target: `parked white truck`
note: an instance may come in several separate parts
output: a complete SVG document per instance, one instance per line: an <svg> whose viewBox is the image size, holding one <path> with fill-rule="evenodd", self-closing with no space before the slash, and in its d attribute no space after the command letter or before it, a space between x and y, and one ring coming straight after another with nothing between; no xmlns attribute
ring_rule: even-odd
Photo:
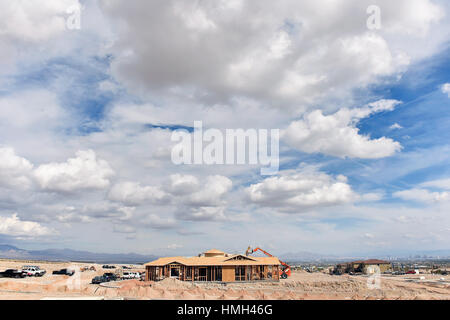
<svg viewBox="0 0 450 320"><path fill-rule="evenodd" d="M23 266L22 271L26 276L30 276L41 277L46 273L46 270L41 269L39 266Z"/></svg>
<svg viewBox="0 0 450 320"><path fill-rule="evenodd" d="M135 279L140 279L140 274L137 272L123 272L122 277L120 277L124 280Z"/></svg>

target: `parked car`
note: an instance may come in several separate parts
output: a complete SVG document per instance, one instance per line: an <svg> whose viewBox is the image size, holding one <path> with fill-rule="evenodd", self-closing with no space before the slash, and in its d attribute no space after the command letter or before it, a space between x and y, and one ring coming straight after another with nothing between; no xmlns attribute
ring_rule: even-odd
<svg viewBox="0 0 450 320"><path fill-rule="evenodd" d="M102 268L105 269L115 269L116 267L112 265L103 265Z"/></svg>
<svg viewBox="0 0 450 320"><path fill-rule="evenodd" d="M134 273L130 272L123 272L121 278L123 280L135 279L134 278Z"/></svg>
<svg viewBox="0 0 450 320"><path fill-rule="evenodd" d="M56 270L51 274L56 275L64 275L73 276L75 272L75 271L71 269L66 269L66 268L64 269Z"/></svg>
<svg viewBox="0 0 450 320"><path fill-rule="evenodd" d="M26 276L30 276L41 277L46 273L46 270L41 269L39 266L23 266L22 271Z"/></svg>
<svg viewBox="0 0 450 320"><path fill-rule="evenodd" d="M104 282L108 282L107 278L103 276L97 276L95 277L91 280L92 285L93 284L99 284Z"/></svg>
<svg viewBox="0 0 450 320"><path fill-rule="evenodd" d="M111 281L115 281L119 278L118 277L116 274L112 273L104 273L103 276L104 277L106 278L108 282Z"/></svg>
<svg viewBox="0 0 450 320"><path fill-rule="evenodd" d="M405 273L408 274L416 274L416 271L414 270L409 270Z"/></svg>
<svg viewBox="0 0 450 320"><path fill-rule="evenodd" d="M97 276L92 279L91 282L93 284L98 284L106 282L115 281L118 279L116 275L113 273L106 273L101 276Z"/></svg>
<svg viewBox="0 0 450 320"><path fill-rule="evenodd" d="M0 273L0 277L9 278L23 278L27 275L20 270L14 269L8 269Z"/></svg>

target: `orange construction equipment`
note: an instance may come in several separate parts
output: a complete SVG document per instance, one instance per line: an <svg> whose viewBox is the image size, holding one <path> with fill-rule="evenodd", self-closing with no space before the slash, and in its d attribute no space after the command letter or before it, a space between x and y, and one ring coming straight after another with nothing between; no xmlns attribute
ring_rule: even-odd
<svg viewBox="0 0 450 320"><path fill-rule="evenodd" d="M281 270L280 271L280 276L282 279L286 279L289 275L290 278L291 274L291 267L286 263L280 260L279 260L282 266L283 266ZM252 250L250 245L246 251L246 256L255 252L259 250L260 251L266 255L270 257L273 257L273 255L258 247Z"/></svg>

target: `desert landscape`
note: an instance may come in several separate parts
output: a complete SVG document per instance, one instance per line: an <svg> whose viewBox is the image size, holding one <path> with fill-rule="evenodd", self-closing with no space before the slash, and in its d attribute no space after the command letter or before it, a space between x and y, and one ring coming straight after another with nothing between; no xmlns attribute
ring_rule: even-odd
<svg viewBox="0 0 450 320"><path fill-rule="evenodd" d="M91 279L111 270L102 269L102 265L96 264L69 262L24 261L16 260L0 260L0 270L15 268L19 269L24 265L38 265L47 272L43 277L29 277L20 279L0 278L0 299L6 300L11 299L94 299L158 299L205 300L209 299L230 300L240 299L245 300L316 300L376 300L383 299L394 300L403 299L407 300L416 299L450 299L450 277L446 275L434 275L430 274L394 276L390 275L380 275L378 288L369 289L375 285L366 275L331 275L319 272L311 273L303 271L293 271L292 276L279 282L239 283L190 283L168 278L158 282L133 280L126 280L110 282L99 284L91 284ZM70 267L77 270L73 277L62 275L52 275L52 271ZM95 266L96 271L79 271L84 267ZM136 265L134 270L142 271L144 267Z"/></svg>

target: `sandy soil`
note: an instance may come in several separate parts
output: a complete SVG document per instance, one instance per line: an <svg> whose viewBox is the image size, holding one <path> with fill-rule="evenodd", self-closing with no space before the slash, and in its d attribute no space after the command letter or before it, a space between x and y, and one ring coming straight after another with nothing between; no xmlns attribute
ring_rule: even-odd
<svg viewBox="0 0 450 320"><path fill-rule="evenodd" d="M352 276L348 275L336 276L319 273L294 272L290 278L279 282L267 283L230 283L226 284L194 283L183 282L173 279L168 279L158 282L146 282L135 280L131 280L112 282L100 285L96 285L89 283L93 277L112 270L103 270L99 264L69 263L31 262L5 260L0 260L0 271L9 268L20 268L24 265L38 265L47 271L46 275L42 277L31 277L19 279L0 278L0 299L7 299L84 298L127 299L185 299L189 300L210 299L307 299L444 299L450 300L450 276L426 275L384 276L379 277L379 287L376 281L365 276ZM97 271L78 272L72 277L57 275L52 275L52 271L63 268L77 268L95 265Z"/></svg>

